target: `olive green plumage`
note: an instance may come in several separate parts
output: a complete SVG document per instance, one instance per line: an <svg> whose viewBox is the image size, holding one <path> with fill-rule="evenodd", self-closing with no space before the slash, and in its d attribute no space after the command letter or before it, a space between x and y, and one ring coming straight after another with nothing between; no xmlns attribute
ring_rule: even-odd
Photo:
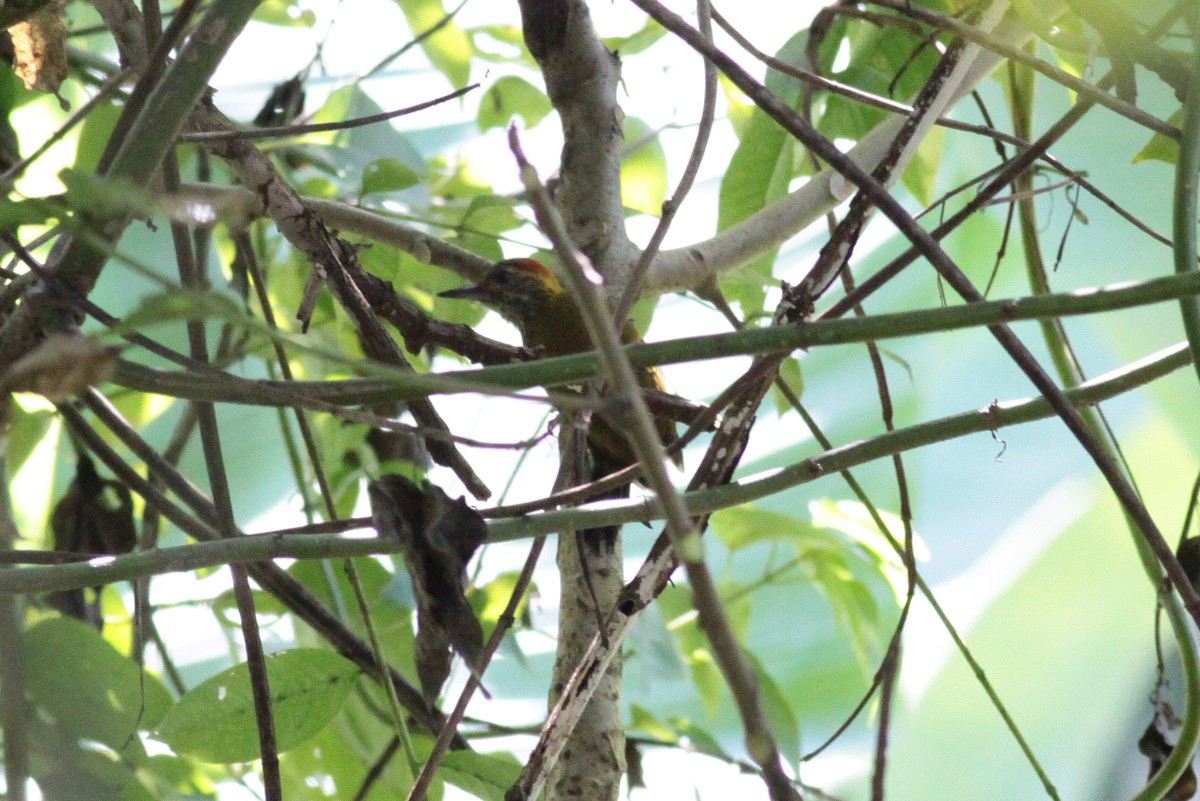
<svg viewBox="0 0 1200 801"><path fill-rule="evenodd" d="M593 346L582 317L570 294L547 268L532 258L502 260L492 268L478 285L445 292L442 296L475 300L496 311L518 328L526 347L540 350L547 356L554 357L592 350ZM589 439L597 476L631 464L636 460L625 438L602 417L596 416L589 429ZM643 387L663 390L662 374L655 368L638 370L638 383ZM676 438L674 421L660 419L655 424L665 445ZM632 323L624 322L621 333L622 342L628 344L642 341Z"/></svg>

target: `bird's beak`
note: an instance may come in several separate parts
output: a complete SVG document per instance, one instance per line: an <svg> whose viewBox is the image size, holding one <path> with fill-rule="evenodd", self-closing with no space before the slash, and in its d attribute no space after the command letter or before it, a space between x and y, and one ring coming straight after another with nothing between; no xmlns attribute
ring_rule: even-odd
<svg viewBox="0 0 1200 801"><path fill-rule="evenodd" d="M439 297L454 299L463 299L479 301L483 301L486 296L484 292L479 286L473 285L463 287L449 290L439 293Z"/></svg>

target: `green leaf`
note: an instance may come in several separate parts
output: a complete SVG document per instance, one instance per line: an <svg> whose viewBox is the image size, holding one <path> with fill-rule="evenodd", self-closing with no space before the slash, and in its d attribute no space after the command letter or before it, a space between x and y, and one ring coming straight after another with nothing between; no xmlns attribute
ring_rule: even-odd
<svg viewBox="0 0 1200 801"><path fill-rule="evenodd" d="M86 173L95 171L113 133L121 109L111 102L107 102L93 109L86 117L81 128L73 168Z"/></svg>
<svg viewBox="0 0 1200 801"><path fill-rule="evenodd" d="M756 105L735 85L723 74L719 74L718 78L721 89L725 97L727 110L727 117L736 135L739 140L746 135Z"/></svg>
<svg viewBox="0 0 1200 801"><path fill-rule="evenodd" d="M938 168L940 164L945 136L945 128L934 126L920 142L910 161L902 174L902 183L911 192L921 205L928 206L933 202Z"/></svg>
<svg viewBox="0 0 1200 801"><path fill-rule="evenodd" d="M813 525L841 532L851 539L882 571L899 599L903 596L906 583L906 572L901 557L878 529L867 510L861 503L849 501L835 502L823 500L810 503ZM904 539L903 522L895 515L880 510L880 515L894 539L902 543ZM919 561L928 560L928 550L921 538L914 533L913 548L915 558Z"/></svg>
<svg viewBox="0 0 1200 801"><path fill-rule="evenodd" d="M413 776L403 755L399 754L381 767L377 765L381 747L395 734L394 726L379 712L388 705L381 691L373 682L360 682L358 691L352 693L334 723L324 729L311 740L281 756L283 797L289 801L324 801L353 798L362 785L364 776L374 768L378 774L376 783L362 801L394 801L405 798L412 786ZM441 801L443 784L436 776L428 801ZM428 752L425 739L413 731L414 747L418 756ZM312 776L322 776L322 781L313 786ZM329 780L335 792L330 793Z"/></svg>
<svg viewBox="0 0 1200 801"><path fill-rule="evenodd" d="M481 99L477 119L480 131L487 131L493 128L505 128L513 116L521 116L526 128L533 128L554 110L545 93L527 81L517 76L504 76L495 81L487 90Z"/></svg>
<svg viewBox="0 0 1200 801"><path fill-rule="evenodd" d="M755 106L722 180L719 197L718 230L725 231L787 194L794 171L796 156L795 140L784 132L765 112ZM746 315L761 311L765 296L765 286L770 278L777 251L772 251L745 265L721 282L729 299L738 303ZM765 84L783 103L794 106L801 96L801 83L796 79L770 69ZM789 64L803 64L808 32L801 32L790 39L775 56Z"/></svg>
<svg viewBox="0 0 1200 801"><path fill-rule="evenodd" d="M443 780L485 801L503 801L506 792L520 776L522 767L514 758L501 754L483 754L466 750L457 750L446 753L438 774Z"/></svg>
<svg viewBox="0 0 1200 801"><path fill-rule="evenodd" d="M26 411L17 403L9 404L11 421L8 429L7 468L10 475L15 475L42 439L46 435L57 416L56 412L46 409L39 409L32 411Z"/></svg>
<svg viewBox="0 0 1200 801"><path fill-rule="evenodd" d="M376 124L343 130L306 134L303 138L312 154L325 160L326 179L331 180L345 192L350 193L362 186L363 175L373 163L381 159L396 160L407 166L420 181L427 177L426 163L406 136L390 124ZM341 121L380 113L384 109L356 84L335 89L313 116L313 122L320 123Z"/></svg>
<svg viewBox="0 0 1200 801"><path fill-rule="evenodd" d="M711 518L710 525L719 540L733 552L761 542L777 541L800 542L810 538L828 542L828 536L809 523L792 516L760 509L749 505L744 505L716 511Z"/></svg>
<svg viewBox="0 0 1200 801"><path fill-rule="evenodd" d="M240 629L241 621L234 590L231 588L223 592L213 599L211 607L214 615L222 626L233 629ZM286 608L275 596L260 590L253 590L253 594L256 617L260 626L270 626L286 613Z"/></svg>
<svg viewBox="0 0 1200 801"><path fill-rule="evenodd" d="M475 47L475 56L489 62L498 63L525 63L532 66L536 63L525 48L523 34L520 27L515 25L493 24L467 28L466 32ZM488 39L503 46L498 49L488 47ZM483 39L484 46L480 46Z"/></svg>
<svg viewBox="0 0 1200 801"><path fill-rule="evenodd" d="M648 607L637 619L626 641L626 651L630 657L636 656L645 665L644 670L657 680L668 681L677 681L686 678L685 663L676 640L667 629L663 619L661 607L656 604Z"/></svg>
<svg viewBox="0 0 1200 801"><path fill-rule="evenodd" d="M43 798L58 801L94 801L98 799L113 799L117 801L155 801L156 795L151 793L139 779L131 765L98 750L79 749L68 752L52 762L47 772L34 774Z"/></svg>
<svg viewBox="0 0 1200 801"><path fill-rule="evenodd" d="M158 324L183 320L199 320L216 319L238 324L245 324L249 319L243 309L232 297L214 291L179 289L173 289L169 291L149 295L143 298L135 310L125 316L115 330L120 331L140 331Z"/></svg>
<svg viewBox="0 0 1200 801"><path fill-rule="evenodd" d="M689 668L692 681L710 717L716 715L720 701L727 692L726 684L713 655L707 638L700 630L697 616L691 602L691 591L685 586L670 586L659 595L658 604L668 628L676 638L683 656ZM742 587L729 583L721 585L721 595L732 627L740 639L744 639L749 627L751 608L750 596Z"/></svg>
<svg viewBox="0 0 1200 801"><path fill-rule="evenodd" d="M905 100L911 99L923 86L938 60L938 50L910 32L896 28L881 28L873 23L854 20L835 23L821 50L823 74L827 74L842 40L849 44L851 56L849 65L842 71L831 75L838 80L874 94ZM817 123L819 130L831 139L843 138L856 141L890 115L881 110L833 93L819 92L813 99L824 99L824 110ZM814 107L819 109L821 104L814 101Z"/></svg>
<svg viewBox="0 0 1200 801"><path fill-rule="evenodd" d="M185 694L169 712L155 735L178 753L210 762L229 763L250 761L260 756L255 710L247 665L243 663L223 671ZM301 744L321 731L337 714L361 673L357 666L340 656L324 649L294 649L268 657L267 666L278 748L281 753Z"/></svg>
<svg viewBox="0 0 1200 801"><path fill-rule="evenodd" d="M363 172L362 181L362 194L367 194L396 191L406 189L419 183L422 177L406 163L394 158L385 157L376 160L367 165Z"/></svg>
<svg viewBox="0 0 1200 801"><path fill-rule="evenodd" d="M357 576L386 659L411 681L416 682L417 678L413 663L414 641L412 608L401 602L394 592L395 577L376 559L362 558L354 560ZM333 609L345 609L352 631L366 639L366 631L353 589L342 565L335 565L314 560L296 561L287 572L299 581L325 605ZM321 641L304 625L304 642L316 643Z"/></svg>
<svg viewBox="0 0 1200 801"><path fill-rule="evenodd" d="M507 607L520 575L520 571L509 571L501 574L491 581L473 590L470 594L469 600L481 623L486 637L490 636L501 615ZM513 614L514 619L520 621L525 617L530 591L536 593L536 587L527 587Z"/></svg>
<svg viewBox="0 0 1200 801"><path fill-rule="evenodd" d="M45 225L48 220L56 217L65 216L63 210L57 209L51 204L39 198L16 201L5 198L0 200L0 231L11 232L23 225Z"/></svg>
<svg viewBox="0 0 1200 801"><path fill-rule="evenodd" d="M524 223L515 212L515 203L512 199L490 195L483 195L471 199L461 221L461 225L479 232L495 235L518 228ZM443 275L450 275L449 271L442 270Z"/></svg>
<svg viewBox="0 0 1200 801"><path fill-rule="evenodd" d="M283 27L291 27L312 28L316 22L316 14L310 9L301 9L299 4L293 0L263 0L258 5L252 17L255 21L271 25Z"/></svg>
<svg viewBox="0 0 1200 801"><path fill-rule="evenodd" d="M452 20L447 20L447 14L441 0L397 0L405 16L414 37L421 36L436 27L437 31L421 39L421 46L434 67L444 74L454 88L464 87L469 78L472 45L465 33Z"/></svg>
<svg viewBox="0 0 1200 801"><path fill-rule="evenodd" d="M798 399L802 397L804 384L800 363L796 357L787 357L780 366L779 377ZM779 417L793 410L792 404L775 383L771 385L771 395L776 405L777 413Z"/></svg>
<svg viewBox="0 0 1200 801"><path fill-rule="evenodd" d="M681 738L685 738L691 749L698 753L705 754L727 763L732 762L733 758L719 743L716 737L707 730L685 719L676 718L669 721L675 728Z"/></svg>
<svg viewBox="0 0 1200 801"><path fill-rule="evenodd" d="M1155 132L1145 146L1133 157L1132 162L1137 163L1149 160L1158 160L1174 166L1177 162L1179 150L1178 142L1160 133ZM1167 121L1178 128L1182 120L1182 109L1178 109Z"/></svg>
<svg viewBox="0 0 1200 801"><path fill-rule="evenodd" d="M667 188L666 162L665 153L659 138L645 122L633 117L627 117L624 126L624 139L627 145L636 147L621 162L621 184L622 202L625 207L634 211L654 216L661 214Z"/></svg>
<svg viewBox="0 0 1200 801"><path fill-rule="evenodd" d="M94 628L72 618L54 618L40 622L27 632L24 639L28 687L32 703L63 729L75 736L99 742L119 751L128 745L135 731L155 727L171 705L170 695L154 676L142 673L135 663L118 653Z"/></svg>
<svg viewBox="0 0 1200 801"><path fill-rule="evenodd" d="M1066 15L1056 19L1047 18L1042 12L1041 6L1047 5L1036 0L1012 0L1013 11L1023 24L1036 34L1040 39L1057 48L1068 48L1076 52L1095 52L1095 43L1088 40L1080 28L1078 16ZM1071 31L1063 25L1071 25L1072 21L1077 31Z"/></svg>
<svg viewBox="0 0 1200 801"><path fill-rule="evenodd" d="M787 698L779 686L758 660L751 656L750 658L754 666L763 707L769 726L775 737L780 754L794 766L798 763L802 754L801 745L800 726Z"/></svg>
<svg viewBox="0 0 1200 801"><path fill-rule="evenodd" d="M110 400L117 409L133 428L140 431L148 426L171 408L177 399L173 397L140 392L113 392Z"/></svg>
<svg viewBox="0 0 1200 801"><path fill-rule="evenodd" d="M630 719L629 730L640 731L663 742L673 742L677 740L677 733L665 723L660 720L648 709L634 702L630 707Z"/></svg>
<svg viewBox="0 0 1200 801"><path fill-rule="evenodd" d="M116 217L124 215L151 216L157 211L157 203L151 193L124 177L106 177L68 167L59 173L59 177L67 189L67 201L72 208L102 217Z"/></svg>
<svg viewBox="0 0 1200 801"><path fill-rule="evenodd" d="M607 37L603 39L606 48L620 57L625 58L644 52L665 36L666 30L656 20L648 19L643 27L631 35L622 37Z"/></svg>

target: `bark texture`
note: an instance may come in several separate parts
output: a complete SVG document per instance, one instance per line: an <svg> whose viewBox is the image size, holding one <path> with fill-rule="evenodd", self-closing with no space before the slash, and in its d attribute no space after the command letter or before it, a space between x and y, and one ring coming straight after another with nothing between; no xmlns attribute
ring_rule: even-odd
<svg viewBox="0 0 1200 801"><path fill-rule="evenodd" d="M618 57L604 46L593 28L586 4L581 0L519 0L526 44L543 70L548 95L561 118L564 142L555 200L572 240L604 278L610 303L621 295L638 252L625 232L620 181L623 113L615 100L621 70ZM621 666L619 657L614 659L551 774L546 796L549 801L572 799L615 801L624 769L624 738L620 698ZM574 536L569 533L559 536L558 563L561 580L559 639L550 700L551 707L597 633L597 616L582 570ZM610 546L588 547L588 566L603 616L610 612L623 585L620 536Z"/></svg>

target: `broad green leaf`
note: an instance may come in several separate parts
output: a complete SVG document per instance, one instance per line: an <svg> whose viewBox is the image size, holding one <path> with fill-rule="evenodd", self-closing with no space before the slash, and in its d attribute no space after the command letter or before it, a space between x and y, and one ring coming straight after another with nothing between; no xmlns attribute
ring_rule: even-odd
<svg viewBox="0 0 1200 801"><path fill-rule="evenodd" d="M627 148L633 148L621 162L621 183L622 203L628 209L653 216L661 214L667 188L666 161L665 154L660 140L644 122L634 117L627 117L624 126L624 138Z"/></svg>
<svg viewBox="0 0 1200 801"><path fill-rule="evenodd" d="M492 24L468 28L464 31L470 38L474 47L474 56L492 63L525 63L532 66L536 63L525 48L523 33L518 25ZM493 43L499 43L502 47L498 50L494 48Z"/></svg>
<svg viewBox="0 0 1200 801"><path fill-rule="evenodd" d="M515 202L508 198L485 195L471 199L461 220L461 225L481 233L498 234L515 229L524 224L515 211ZM450 275L449 271L441 270L442 275Z"/></svg>
<svg viewBox="0 0 1200 801"><path fill-rule="evenodd" d="M691 673L692 681L704 703L707 715L711 718L716 716L718 705L726 690L726 685L710 649L706 648L697 648L686 656Z"/></svg>
<svg viewBox="0 0 1200 801"><path fill-rule="evenodd" d="M503 801L506 792L521 775L522 765L513 758L502 754L483 754L466 750L459 750L446 753L438 773L443 780L485 801Z"/></svg>
<svg viewBox="0 0 1200 801"><path fill-rule="evenodd" d="M176 398L151 393L135 392L113 392L109 399L122 415L134 429L140 431L152 423L169 410L175 402Z"/></svg>
<svg viewBox="0 0 1200 801"><path fill-rule="evenodd" d="M241 621L234 590L231 588L221 593L211 602L213 614L223 626L234 629L240 629ZM256 617L260 626L270 626L286 613L286 608L275 596L260 590L253 590L253 594Z"/></svg>
<svg viewBox="0 0 1200 801"><path fill-rule="evenodd" d="M798 764L801 754L801 735L799 723L788 699L779 686L757 658L750 657L755 669L764 712L781 755L794 766Z"/></svg>
<svg viewBox="0 0 1200 801"><path fill-rule="evenodd" d="M906 573L901 557L878 529L862 503L847 501L835 503L826 500L814 502L809 506L814 526L836 530L846 535L861 548L863 552L878 565L899 597L903 595L906 584ZM892 536L897 542L904 543L903 523L894 515L880 510L880 515ZM913 548L915 558L920 562L928 559L928 550L921 538L914 533Z"/></svg>
<svg viewBox="0 0 1200 801"><path fill-rule="evenodd" d="M57 417L56 413L48 409L41 409L26 411L18 403L10 403L10 422L8 430L7 467L10 475L15 475L38 444L47 433Z"/></svg>
<svg viewBox="0 0 1200 801"><path fill-rule="evenodd" d="M895 27L881 28L869 22L852 20L843 25L836 23L821 50L823 70L831 69L836 49L830 49L829 45L843 38L849 43L851 58L846 68L831 77L871 93L904 101L910 100L922 87L939 59L938 50L911 32ZM824 99L824 110L817 123L819 130L832 139L848 139L856 141L890 114L882 110L836 94L822 92L817 95Z"/></svg>
<svg viewBox="0 0 1200 801"><path fill-rule="evenodd" d="M448 16L441 0L396 0L406 18L413 36L422 36L436 27L437 31L421 39L421 46L431 63L446 77L454 88L464 87L469 78L471 57L473 49L470 41L464 32Z"/></svg>
<svg viewBox="0 0 1200 801"><path fill-rule="evenodd" d="M945 136L945 128L934 126L920 142L910 161L902 173L902 183L911 192L921 205L928 206L933 202L938 168L940 164Z"/></svg>
<svg viewBox="0 0 1200 801"><path fill-rule="evenodd" d="M184 793L199 796L205 794L206 790L211 791L211 785L206 781L202 771L197 764L190 760L173 754L164 753L146 757L140 764L138 768L162 784Z"/></svg>
<svg viewBox="0 0 1200 801"><path fill-rule="evenodd" d="M780 378L797 398L803 397L804 384L800 362L796 357L787 357L781 365L779 373ZM777 413L779 417L793 410L791 402L783 393L775 383L771 388L771 395L776 405Z"/></svg>
<svg viewBox="0 0 1200 801"><path fill-rule="evenodd" d="M1035 0L1013 0L1012 5L1013 10L1022 23L1032 31L1041 39L1056 48L1065 48L1078 53L1088 53L1094 51L1096 44L1083 34L1077 15L1069 14L1057 18L1066 9L1056 5L1056 18L1048 18L1043 12L1049 4ZM1063 25L1070 25L1073 21L1075 30L1071 30Z"/></svg>
<svg viewBox="0 0 1200 801"><path fill-rule="evenodd" d="M316 154L328 161L325 177L339 186L343 193L352 194L358 191L364 179L363 175L371 165L381 159L395 160L408 167L420 182L427 179L426 162L409 141L392 123L385 122L343 130L306 135L305 140ZM334 90L313 116L314 123L339 122L348 119L381 113L384 109L355 83ZM425 189L415 187L407 190L417 197L426 197Z"/></svg>
<svg viewBox="0 0 1200 801"><path fill-rule="evenodd" d="M335 798L353 798L362 786L363 778L378 761L381 751L394 731L380 712L387 704L381 693L373 693L374 683L361 682L358 690L350 696L332 725L326 727L312 739L282 755L283 797L289 801L328 801L331 797L328 782L332 782ZM365 796L364 801L388 801L406 796L414 779L403 756L399 754L384 765L372 790ZM441 781L435 781L429 801L440 801ZM325 779L315 787L310 780L313 775ZM414 736L414 744L420 756L421 739Z"/></svg>
<svg viewBox="0 0 1200 801"><path fill-rule="evenodd" d="M645 51L665 36L666 30L655 20L648 18L642 28L630 35L622 37L608 37L603 40L606 48L622 58L626 58Z"/></svg>
<svg viewBox="0 0 1200 801"><path fill-rule="evenodd" d="M645 671L659 680L674 681L686 678L685 662L681 655L679 645L666 627L661 607L657 604L647 607L637 619L626 641L627 656L639 658L645 666Z"/></svg>
<svg viewBox="0 0 1200 801"><path fill-rule="evenodd" d="M362 194L389 192L406 189L415 185L420 182L421 176L406 163L397 159L385 157L376 160L367 165L363 172L362 183Z"/></svg>
<svg viewBox="0 0 1200 801"><path fill-rule="evenodd" d="M136 664L116 651L94 628L72 618L53 618L38 623L26 633L24 642L30 700L59 727L75 736L100 742L115 750L125 749L137 730L148 730L157 725L171 704L171 698L160 682L152 675L142 673Z"/></svg>
<svg viewBox="0 0 1200 801"><path fill-rule="evenodd" d="M732 762L733 758L720 744L716 737L706 729L698 726L687 720L674 717L670 722L675 728L681 738L686 739L690 748L699 753L708 755L725 762Z"/></svg>
<svg viewBox="0 0 1200 801"><path fill-rule="evenodd" d="M95 801L99 799L112 799L116 801L155 801L156 797L139 779L133 767L128 763L97 750L87 749L77 749L69 752L68 756L52 761L45 773L37 770L34 774L43 798L55 801Z"/></svg>
<svg viewBox="0 0 1200 801"><path fill-rule="evenodd" d="M764 541L785 541L799 544L804 540L815 539L827 543L830 539L813 525L792 516L757 508L747 505L722 509L712 515L710 525L719 540L733 552Z"/></svg>
<svg viewBox="0 0 1200 801"><path fill-rule="evenodd" d="M500 616L508 606L520 574L516 571L509 571L501 574L491 581L473 590L470 594L469 599L484 629L485 638L490 635ZM530 591L536 593L536 587L527 587L513 615L515 620L521 621L526 613Z"/></svg>
<svg viewBox="0 0 1200 801"><path fill-rule="evenodd" d="M629 729L645 733L663 742L674 742L677 738L676 732L664 722L660 720L648 709L641 705L634 703L630 705L630 718Z"/></svg>
<svg viewBox="0 0 1200 801"><path fill-rule="evenodd" d="M793 175L796 158L795 140L784 132L767 114L755 107L722 180L719 197L718 230L724 231L743 221L764 207L786 195ZM765 286L770 278L777 251L773 251L745 265L722 281L722 286L730 300L737 302L746 315L761 311L765 296ZM792 107L800 99L802 86L798 80L772 70L767 74L766 85L783 102ZM803 64L808 32L801 32L790 39L775 56L789 64Z"/></svg>
<svg viewBox="0 0 1200 801"><path fill-rule="evenodd" d="M1133 163L1149 160L1161 161L1174 166L1178 160L1179 146L1178 142L1157 132L1152 135L1147 143L1132 159ZM1178 127L1182 120L1182 108L1171 115L1167 122Z"/></svg>
<svg viewBox="0 0 1200 801"><path fill-rule="evenodd" d="M727 117L734 130L736 136L740 139L746 134L755 106L746 95L723 74L719 74L718 78L721 89L725 97L727 109Z"/></svg>
<svg viewBox="0 0 1200 801"><path fill-rule="evenodd" d="M697 615L692 607L690 589L685 586L671 586L661 593L658 600L660 609L669 629L676 638L691 675L692 682L704 704L708 716L715 716L720 702L727 690L726 684L713 655L707 638L699 628ZM741 587L727 582L720 587L722 600L732 628L740 640L744 640L749 627L752 604L749 593Z"/></svg>
<svg viewBox="0 0 1200 801"><path fill-rule="evenodd" d="M85 172L91 172L95 170L112 134L121 109L109 101L93 109L86 117L82 125L76 150L74 169Z"/></svg>
<svg viewBox="0 0 1200 801"><path fill-rule="evenodd" d="M168 713L155 733L177 753L216 763L244 762L258 758L260 754L255 711L247 664L241 663L220 673L186 693ZM301 744L321 731L339 711L361 673L359 668L339 655L323 649L294 649L267 657L267 668L278 749L282 752Z"/></svg>
<svg viewBox="0 0 1200 801"><path fill-rule="evenodd" d="M494 194L488 175L477 164L459 156L452 161L447 157L439 157L431 160L431 167L437 170L439 174L432 181L432 189L435 195L453 201L460 201ZM447 210L436 209L448 215L463 208L460 204ZM447 222L454 222L453 217L447 216Z"/></svg>
<svg viewBox="0 0 1200 801"><path fill-rule="evenodd" d="M522 78L515 76L504 76L495 81L487 90L481 99L477 120L480 131L487 131L493 128L506 128L513 116L521 116L526 129L533 128L554 110L544 92Z"/></svg>
<svg viewBox="0 0 1200 801"><path fill-rule="evenodd" d="M120 331L142 331L147 328L167 322L215 319L244 324L248 319L244 310L232 297L217 292L201 290L175 289L145 296L135 310L125 316L116 328Z"/></svg>
<svg viewBox="0 0 1200 801"><path fill-rule="evenodd" d="M15 201L5 198L0 200L0 231L11 232L22 225L46 225L49 220L65 215L65 210L58 209L49 203L40 199L35 199Z"/></svg>
<svg viewBox="0 0 1200 801"><path fill-rule="evenodd" d="M412 608L399 601L392 591L395 578L378 560L370 558L354 559L357 576L386 659L411 681L417 682L413 663L414 640ZM352 630L361 637L366 638L365 628L352 586L341 563L326 563L315 560L296 561L287 572L298 580L327 607L336 610L345 610ZM303 643L319 642L305 625ZM399 574L407 578L407 573L401 569Z"/></svg>

